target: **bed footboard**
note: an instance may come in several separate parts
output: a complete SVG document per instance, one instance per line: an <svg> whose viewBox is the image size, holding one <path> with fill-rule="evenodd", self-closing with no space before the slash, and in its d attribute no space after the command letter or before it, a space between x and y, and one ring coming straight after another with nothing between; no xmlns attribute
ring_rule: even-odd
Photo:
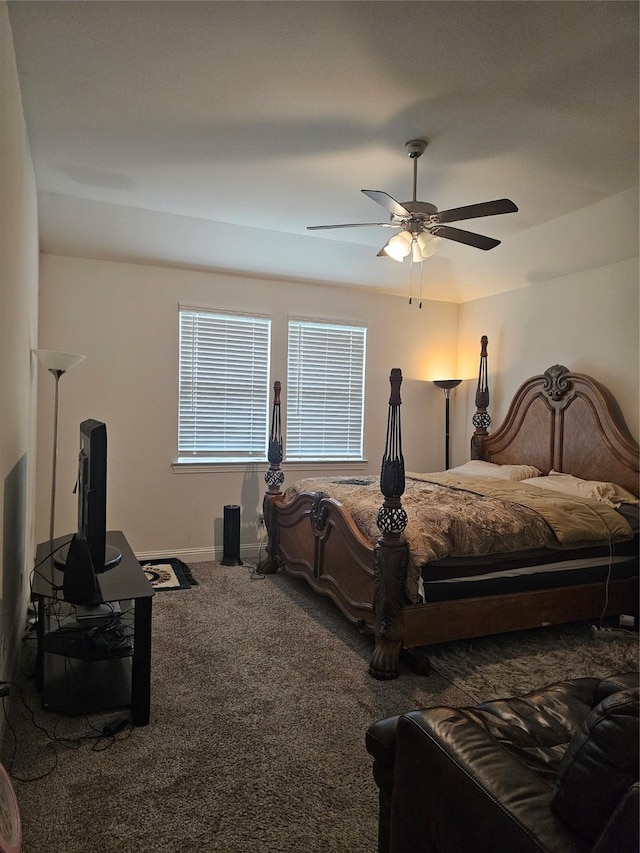
<svg viewBox="0 0 640 853"><path fill-rule="evenodd" d="M305 577L313 589L331 598L349 620L368 631L373 630L374 616L374 590L375 584L371 544L359 531L340 503L318 492L302 494L288 504L273 498L269 503L271 529L275 534L272 543L272 554L289 574Z"/></svg>
<svg viewBox="0 0 640 853"><path fill-rule="evenodd" d="M305 577L313 589L330 597L350 620L375 635L375 646L368 671L375 679L397 678L400 653L403 646L403 609L405 602L405 577L409 558L403 533L408 519L401 503L405 483L400 426L400 401L401 370L393 369L390 378L391 389L385 453L383 457L380 484L384 500L376 519L382 535L374 546L365 538L341 504L319 493L303 493L286 504L281 489L285 478L279 466L283 458L280 413L280 382L274 383L274 399L269 446L269 468L264 476L267 487L263 502L264 520L268 537L265 557L258 566L262 574L272 574L281 566L290 574Z"/></svg>

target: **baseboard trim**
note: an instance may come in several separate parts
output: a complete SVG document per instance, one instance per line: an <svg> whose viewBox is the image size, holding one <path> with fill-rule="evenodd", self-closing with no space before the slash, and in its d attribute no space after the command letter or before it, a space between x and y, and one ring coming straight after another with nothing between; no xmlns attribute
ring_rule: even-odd
<svg viewBox="0 0 640 853"><path fill-rule="evenodd" d="M223 557L223 547L215 547L183 549L168 549L161 551L146 551L136 552L136 558L141 561L162 559L171 557L180 559L186 563L191 563L215 561L221 561ZM248 563L257 560L261 547L264 554L264 545L257 542L253 544L240 545L240 557L243 563Z"/></svg>

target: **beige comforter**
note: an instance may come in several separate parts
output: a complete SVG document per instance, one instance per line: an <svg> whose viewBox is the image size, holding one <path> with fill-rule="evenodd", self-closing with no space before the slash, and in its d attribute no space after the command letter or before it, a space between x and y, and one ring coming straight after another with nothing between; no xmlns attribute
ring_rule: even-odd
<svg viewBox="0 0 640 853"><path fill-rule="evenodd" d="M409 519L405 532L409 553L406 591L410 600L417 603L420 599L421 568L431 561L450 556L484 555L540 548L573 548L600 542L618 541L632 536L631 528L624 518L606 504L582 498L569 497L520 483L497 479L456 476L442 473L424 474L407 473L402 503ZM301 492L321 492L341 503L349 513L364 536L374 544L380 536L375 517L383 500L377 477L356 478L324 477L300 480L286 490L285 501L293 500Z"/></svg>

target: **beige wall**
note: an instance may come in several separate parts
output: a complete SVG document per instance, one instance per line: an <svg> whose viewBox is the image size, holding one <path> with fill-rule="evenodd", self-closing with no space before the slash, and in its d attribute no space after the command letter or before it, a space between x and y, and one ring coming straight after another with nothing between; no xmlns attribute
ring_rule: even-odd
<svg viewBox="0 0 640 853"><path fill-rule="evenodd" d="M477 353L469 344L481 332L489 337L488 358L491 401L490 411L494 427L500 423L514 392L525 378L541 373L552 364L563 364L573 371L589 374L609 388L619 402L628 427L635 438L639 437L639 307L638 262L635 258L493 297L472 301L461 306L459 332L459 367L468 372L468 365L477 365ZM464 438L464 425L471 422L477 374L476 378L459 389L455 415L455 455L460 460L468 451L468 444Z"/></svg>
<svg viewBox="0 0 640 853"><path fill-rule="evenodd" d="M221 554L221 522L225 504L239 504L242 509L242 546L253 553L258 543L257 512L261 509L266 464L220 469L203 473L176 473L171 469L176 453L178 376L178 303L221 309L254 311L272 317L272 378L286 383L286 332L288 314L362 322L368 326L365 431L366 471L378 475L384 444L391 367L401 367L404 378L402 390L405 458L408 470L431 470L443 467L442 394L426 379L435 372L453 371L458 305L430 302L421 310L408 306L406 300L352 290L147 266L44 255L41 259L40 343L42 347L86 354L87 359L60 381L59 470L56 533L66 533L75 527L75 484L79 421L91 416L107 424L109 446L108 527L124 530L136 552L147 557L174 554L187 559L209 559L215 544ZM45 374L40 378L39 448L50 447L53 380ZM38 470L38 536L47 538L49 459L42 453ZM284 466L287 480L320 472L322 468Z"/></svg>
<svg viewBox="0 0 640 853"><path fill-rule="evenodd" d="M0 678L10 678L25 621L28 596L28 571L33 564L34 544L35 407L36 403L35 362L31 355L31 348L36 346L38 257L37 214L35 183L26 135L6 3L0 2L0 179L0 467L3 487L0 493L1 518L0 539L2 558L0 565Z"/></svg>
<svg viewBox="0 0 640 853"><path fill-rule="evenodd" d="M369 327L365 446L366 466L344 469L378 474L385 437L389 370L398 365L404 373L402 414L406 470L441 470L444 460L444 404L442 392L426 380L458 375L466 380L452 395L452 465L468 458L481 334L489 335L490 413L497 426L514 391L524 379L558 362L596 377L616 394L633 435L638 435L638 296L637 263L629 261L462 305L427 302L422 310L407 305L406 300L352 290L147 266L46 255L41 257L40 346L86 354L88 359L61 380L59 474L56 530L60 534L74 529L76 508L74 494L79 422L88 416L107 422L109 439L109 527L125 531L138 555L149 557L174 554L193 561L221 554L223 506L241 505L243 558L256 552L259 536L256 520L264 493L264 465L224 467L213 471L176 473L171 466L176 454L177 358L178 303L221 309L255 311L272 317L272 379L281 379L286 388L286 325L288 314L363 322ZM53 381L44 371L40 379L38 537L46 538ZM286 482L324 471L320 466L285 465Z"/></svg>

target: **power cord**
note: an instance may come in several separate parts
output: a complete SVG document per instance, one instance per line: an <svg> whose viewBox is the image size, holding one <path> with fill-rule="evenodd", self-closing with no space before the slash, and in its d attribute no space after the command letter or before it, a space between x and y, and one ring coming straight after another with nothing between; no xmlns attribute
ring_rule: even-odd
<svg viewBox="0 0 640 853"><path fill-rule="evenodd" d="M262 559L262 554L264 542L264 534L265 530L264 523L264 518L261 512L259 518L259 533L258 538L259 548L257 560L247 565L247 567L250 571L249 578L250 580L265 579L266 575L259 570Z"/></svg>
<svg viewBox="0 0 640 853"><path fill-rule="evenodd" d="M120 720L109 725L105 725L103 732L104 736L109 737L113 737L128 726L132 726L131 722L128 718L124 718Z"/></svg>
<svg viewBox="0 0 640 853"><path fill-rule="evenodd" d="M32 587L33 581L32 579L34 574L36 574L48 583L50 584L53 591L60 591L62 587L54 585L52 576L48 576L37 570L58 552L68 544L68 541L65 541L51 551L37 563L36 563L31 571L30 587Z"/></svg>
<svg viewBox="0 0 640 853"><path fill-rule="evenodd" d="M31 714L33 724L38 728L42 728L36 724L34 715L32 710L25 701L19 686L11 682L1 682L0 689L6 688L6 692L1 693L2 699L3 713L8 729L11 733L13 740L13 747L8 760L5 764L5 767L10 776L18 781L26 783L42 779L54 772L58 765L58 755L52 743L50 741L45 745L52 750L54 757L54 763L47 771L34 777L27 778L17 775L13 769L17 751L18 738L15 730L8 715L5 700L6 696L10 693L9 686L15 686L20 694L23 703L27 709Z"/></svg>
<svg viewBox="0 0 640 853"><path fill-rule="evenodd" d="M133 651L134 637L133 629L127 626L116 623L100 626L95 626L86 630L86 635L98 651L104 653L110 658L125 657Z"/></svg>
<svg viewBox="0 0 640 853"><path fill-rule="evenodd" d="M590 507L585 505L586 507L606 529L608 534L608 550L609 548L607 575L605 581L605 585L603 605L600 615L598 625L594 624L591 625L591 632L594 639L609 641L623 637L628 638L637 636L636 632L622 627L612 628L605 626L604 622L609 604L609 593L614 561L614 547L613 534L608 524Z"/></svg>
<svg viewBox="0 0 640 853"><path fill-rule="evenodd" d="M74 749L79 749L84 741L92 741L91 751L102 752L114 745L118 741L128 739L133 730L133 723L127 717L104 725L102 729L95 728L86 716L84 721L93 732L89 734L83 734L72 737L66 737L58 735L56 730L61 720L60 715L56 718L52 732L38 722L33 709L26 700L21 687L15 682L0 682L0 698L2 699L3 711L8 730L13 738L13 747L5 766L10 776L20 782L27 783L40 780L55 772L59 763L57 748ZM47 740L45 747L53 752L54 760L52 766L44 772L36 776L26 777L20 775L13 770L17 754L18 736L8 714L4 699L10 694L11 688L15 688L18 692L22 704L29 714L32 725L46 736ZM121 731L128 728L123 737L116 737Z"/></svg>

